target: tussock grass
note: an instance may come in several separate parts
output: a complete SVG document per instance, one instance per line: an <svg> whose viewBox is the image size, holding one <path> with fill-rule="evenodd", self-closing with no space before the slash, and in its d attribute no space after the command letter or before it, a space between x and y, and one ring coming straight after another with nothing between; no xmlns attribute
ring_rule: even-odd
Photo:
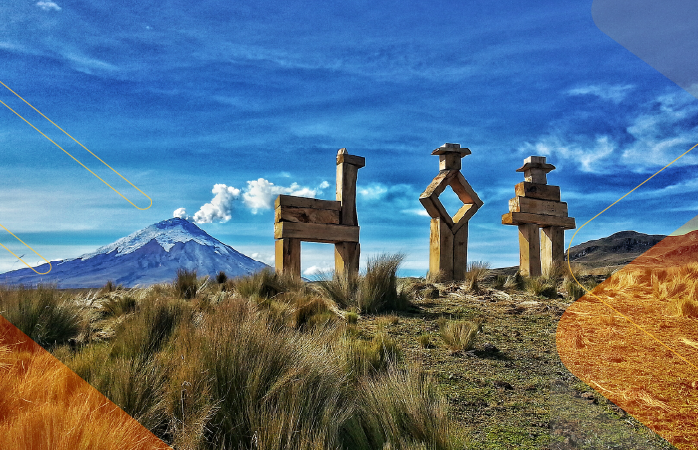
<svg viewBox="0 0 698 450"><path fill-rule="evenodd" d="M477 334L482 330L483 325L483 321L458 321L442 320L439 324L439 330L441 338L452 351L466 351L470 350L474 347Z"/></svg>
<svg viewBox="0 0 698 450"><path fill-rule="evenodd" d="M106 300L101 303L100 310L105 317L118 317L136 311L137 303L136 299L127 295L125 296L115 296Z"/></svg>
<svg viewBox="0 0 698 450"><path fill-rule="evenodd" d="M403 370L403 352L395 339L382 330L368 335L357 327L359 306L376 305L386 309L404 305L408 284L397 283L396 273L401 257L382 257L373 260L350 297L354 310L343 314L329 297L321 297L299 280L287 279L269 273L234 281L235 292L225 292L216 287L203 292L200 284L192 302L173 283L121 292L104 293L91 307L99 314L89 315L82 306L74 311L81 321L91 316L91 326L111 327L111 332L77 349L62 345L54 353L76 372L158 436L178 448L202 450L252 448L306 449L449 448L454 438L443 398L436 394L431 381L421 376L418 370ZM3 314L16 315L22 306L14 290L1 290ZM21 297L42 298L56 307L69 305L54 291L25 290ZM7 370L6 351L0 344L0 371ZM383 328L401 322L397 315L386 315ZM360 303L370 295L372 303ZM0 432L4 422L0 411Z"/></svg>
<svg viewBox="0 0 698 450"><path fill-rule="evenodd" d="M336 303L340 307L344 308L355 307L361 312L367 312L374 313L386 311L404 310L409 307L411 300L411 290L409 285L398 285L397 276L397 271L405 255L391 255L383 254L374 258L370 258L367 263L367 268L364 274L353 276L346 274L334 274L331 279L322 279L318 281L318 286L322 294Z"/></svg>
<svg viewBox="0 0 698 450"><path fill-rule="evenodd" d="M28 289L20 286L16 288L0 287L0 314L40 345L49 349L66 343L70 340L76 338L85 330L86 324L81 306L67 298L63 298L55 286L39 286L34 289Z"/></svg>
<svg viewBox="0 0 698 450"><path fill-rule="evenodd" d="M688 298L680 298L674 302L674 306L677 316L681 317L692 318L698 318L698 301Z"/></svg>
<svg viewBox="0 0 698 450"><path fill-rule="evenodd" d="M525 287L525 281L523 276L517 271L514 275L508 276L504 284L504 288L510 290L523 290Z"/></svg>
<svg viewBox="0 0 698 450"><path fill-rule="evenodd" d="M215 277L216 283L221 284L227 283L226 282L228 278L225 272L223 271L218 271Z"/></svg>
<svg viewBox="0 0 698 450"><path fill-rule="evenodd" d="M303 281L299 278L288 275L278 274L271 269L267 268L254 274L232 280L232 289L244 298L254 299L259 301L268 300L286 292L294 291L299 292L303 291Z"/></svg>
<svg viewBox="0 0 698 450"><path fill-rule="evenodd" d="M181 268L179 268L174 281L174 288L179 297L185 299L194 299L200 286L200 283L197 277L197 273L196 269L192 270Z"/></svg>
<svg viewBox="0 0 698 450"><path fill-rule="evenodd" d="M483 261L473 261L468 263L467 270L465 276L465 283L467 291L475 292L479 291L479 283L486 277L490 270L490 266L489 262Z"/></svg>
<svg viewBox="0 0 698 450"><path fill-rule="evenodd" d="M423 448L437 450L454 450L463 446L451 439L453 433L448 418L448 408L443 398L439 396L431 379L417 370L411 369L403 370L392 367L378 377L363 379L359 386L362 401L359 414L368 440L369 448L396 449L403 450ZM348 448L359 448L350 445Z"/></svg>
<svg viewBox="0 0 698 450"><path fill-rule="evenodd" d="M530 277L525 279L525 289L530 293L535 296L548 298L557 298L557 289L554 283L547 279L542 277Z"/></svg>

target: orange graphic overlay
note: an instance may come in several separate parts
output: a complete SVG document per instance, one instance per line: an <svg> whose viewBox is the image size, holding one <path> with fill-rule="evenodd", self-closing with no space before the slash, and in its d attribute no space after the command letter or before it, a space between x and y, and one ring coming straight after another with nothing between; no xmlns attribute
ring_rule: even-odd
<svg viewBox="0 0 698 450"><path fill-rule="evenodd" d="M0 448L18 450L84 450L91 449L110 450L172 450L168 446L122 410L5 319L0 315Z"/></svg>
<svg viewBox="0 0 698 450"><path fill-rule="evenodd" d="M149 205L144 208L139 207L107 182L96 174L71 154L62 147L47 136L40 130L26 119L1 100L0 101L4 106L20 118L70 157L97 178L137 209L142 210L146 210L152 206L152 199L117 171L110 166L95 154L78 141L27 101L1 81L0 84L29 106L62 132L88 152L113 172L120 177L149 200Z"/></svg>
<svg viewBox="0 0 698 450"><path fill-rule="evenodd" d="M567 308L558 325L556 337L558 352L563 363L576 376L680 449L698 449L698 424L694 421L698 413L698 340L698 246L692 247L692 240L698 241L698 231L682 237L669 236L629 265L618 271L591 292L582 286L588 293ZM697 144L585 223L580 229L669 166L695 148Z"/></svg>
<svg viewBox="0 0 698 450"><path fill-rule="evenodd" d="M0 225L2 228L14 237L47 263L49 267L48 271L44 272L39 272L31 266L20 257L4 245L5 244L0 243L0 245L4 248L19 260L36 273L40 275L44 275L49 273L52 269L51 263L27 244L1 224Z"/></svg>

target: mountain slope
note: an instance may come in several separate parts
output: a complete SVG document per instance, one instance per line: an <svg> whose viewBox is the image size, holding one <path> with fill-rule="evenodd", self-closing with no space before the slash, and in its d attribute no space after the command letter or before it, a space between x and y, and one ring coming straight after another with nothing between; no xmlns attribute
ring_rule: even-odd
<svg viewBox="0 0 698 450"><path fill-rule="evenodd" d="M621 231L605 238L589 241L572 247L569 252L570 262L578 262L593 267L623 265L628 264L667 237L663 235L649 235L632 231Z"/></svg>
<svg viewBox="0 0 698 450"><path fill-rule="evenodd" d="M46 275L38 275L32 270L28 268L8 272L0 276L0 283L34 285L41 283L57 283L59 288L82 288L103 286L109 279L127 287L173 281L178 268L196 269L199 276L214 275L219 271L224 271L230 278L250 274L269 266L250 258L212 237L192 223L180 218L173 218L149 226L132 234L77 258L52 262L52 270ZM47 263L35 268L41 273L49 269Z"/></svg>

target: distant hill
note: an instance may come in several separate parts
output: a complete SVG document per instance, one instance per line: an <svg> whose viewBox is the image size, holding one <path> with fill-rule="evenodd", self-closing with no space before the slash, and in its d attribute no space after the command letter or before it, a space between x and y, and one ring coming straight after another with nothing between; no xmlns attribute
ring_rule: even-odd
<svg viewBox="0 0 698 450"><path fill-rule="evenodd" d="M681 265L692 262L698 262L698 230L696 230L685 234L677 236L669 236L657 244L633 262L633 264L642 265L649 265L670 266Z"/></svg>
<svg viewBox="0 0 698 450"><path fill-rule="evenodd" d="M662 235L649 235L633 231L621 231L608 237L590 241L574 246L569 251L569 258L571 262L577 262L591 267L614 266L624 265L628 264L646 252L666 238L668 236Z"/></svg>
<svg viewBox="0 0 698 450"><path fill-rule="evenodd" d="M198 275L214 275L219 271L223 271L231 278L254 273L268 266L263 263L250 258L212 237L193 223L179 218L173 218L149 226L111 244L101 247L94 252L76 258L51 262L52 270L46 275L38 275L32 270L27 268L11 271L0 275L0 283L34 285L41 283L57 283L59 288L82 288L101 287L109 280L127 287L173 281L178 268L196 269ZM34 268L39 272L48 271L48 263Z"/></svg>

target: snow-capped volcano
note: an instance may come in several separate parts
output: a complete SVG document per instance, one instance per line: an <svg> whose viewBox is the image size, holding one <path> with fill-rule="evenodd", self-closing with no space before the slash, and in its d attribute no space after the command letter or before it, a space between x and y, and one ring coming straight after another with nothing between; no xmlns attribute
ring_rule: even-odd
<svg viewBox="0 0 698 450"><path fill-rule="evenodd" d="M0 275L0 283L34 285L41 283L58 283L59 288L101 287L109 280L127 287L173 281L178 268L196 269L198 275L214 275L219 271L224 271L230 278L250 274L269 266L250 258L212 237L193 223L179 218L173 218L149 226L94 251L76 258L52 262L52 270L46 275L38 275L32 270L28 268L13 271ZM48 271L48 265L44 264L34 268L39 272Z"/></svg>

